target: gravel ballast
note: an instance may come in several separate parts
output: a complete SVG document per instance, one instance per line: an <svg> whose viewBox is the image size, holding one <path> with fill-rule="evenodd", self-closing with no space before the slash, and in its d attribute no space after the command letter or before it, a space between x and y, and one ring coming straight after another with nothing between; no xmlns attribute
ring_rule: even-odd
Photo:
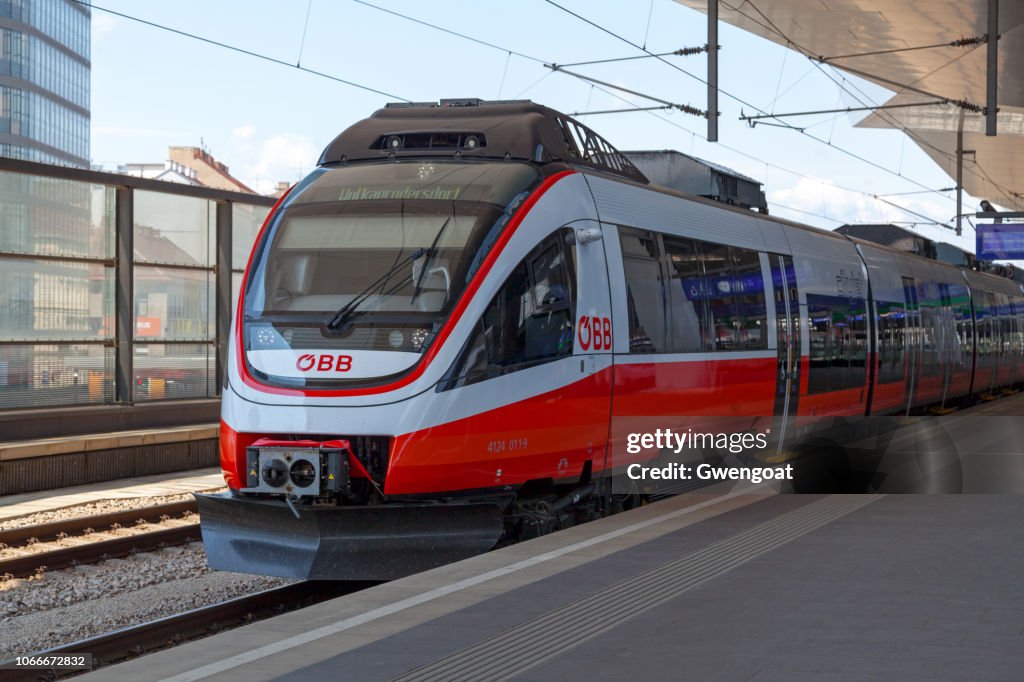
<svg viewBox="0 0 1024 682"><path fill-rule="evenodd" d="M30 579L0 580L0 630L5 634L0 640L0 660L27 654L216 603L235 597L287 584L290 580L209 570L201 543L193 543L183 547L173 547L91 565L45 573Z"/></svg>
<svg viewBox="0 0 1024 682"><path fill-rule="evenodd" d="M192 499L191 493L96 500L86 503L13 517L0 520L0 530L4 530L48 523L69 519L93 516L114 512L145 508ZM198 492L220 492L227 489L222 487Z"/></svg>

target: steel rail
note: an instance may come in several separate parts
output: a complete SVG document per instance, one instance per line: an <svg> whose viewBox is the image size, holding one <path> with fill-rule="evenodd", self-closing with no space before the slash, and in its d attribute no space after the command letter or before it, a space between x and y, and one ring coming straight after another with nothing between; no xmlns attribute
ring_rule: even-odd
<svg viewBox="0 0 1024 682"><path fill-rule="evenodd" d="M75 546L56 549L52 551L34 553L0 561L0 576L11 576L15 578L27 577L43 570L56 570L80 564L96 563L110 558L123 557L138 552L152 551L164 546L178 545L201 540L200 523L191 524L82 544Z"/></svg>
<svg viewBox="0 0 1024 682"><path fill-rule="evenodd" d="M93 669L152 651L220 632L226 629L356 592L377 585L381 581L303 581L228 600L223 602L59 646L31 655L37 657L50 655L88 653L93 654ZM54 677L82 674L83 670L67 670L11 669L14 660L0 662L4 680L38 680L41 673Z"/></svg>
<svg viewBox="0 0 1024 682"><path fill-rule="evenodd" d="M34 538L40 542L48 542L58 539L61 534L80 534L90 529L99 532L112 529L116 526L124 527L128 524L134 524L139 521L150 522L160 522L164 516L175 517L190 513L198 513L198 508L194 498L182 501L140 508L60 520L46 523L7 529L0 531L0 543L10 547L23 544Z"/></svg>

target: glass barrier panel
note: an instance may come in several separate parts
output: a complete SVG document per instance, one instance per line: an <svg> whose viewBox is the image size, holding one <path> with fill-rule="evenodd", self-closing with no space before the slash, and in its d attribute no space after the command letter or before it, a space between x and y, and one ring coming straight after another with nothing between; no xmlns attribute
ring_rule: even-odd
<svg viewBox="0 0 1024 682"><path fill-rule="evenodd" d="M242 270L246 267L252 247L260 229L269 212L270 207L232 203L232 268Z"/></svg>
<svg viewBox="0 0 1024 682"><path fill-rule="evenodd" d="M206 341L215 338L215 298L214 274L208 271L136 265L134 269L134 291L135 339L143 341L158 340L189 340Z"/></svg>
<svg viewBox="0 0 1024 682"><path fill-rule="evenodd" d="M112 339L114 335L114 269L99 263L13 258L0 256L0 272L2 276L0 287L0 341L91 341Z"/></svg>
<svg viewBox="0 0 1024 682"><path fill-rule="evenodd" d="M0 252L24 254L106 259L114 257L114 188L82 182L0 171Z"/></svg>
<svg viewBox="0 0 1024 682"><path fill-rule="evenodd" d="M215 201L135 189L133 206L134 214L134 258L136 263L154 263L204 267L213 266L215 259Z"/></svg>
<svg viewBox="0 0 1024 682"><path fill-rule="evenodd" d="M0 344L0 409L35 408L46 406L113 403L114 398L114 348L98 344Z"/></svg>
<svg viewBox="0 0 1024 682"><path fill-rule="evenodd" d="M134 398L136 402L155 400L216 397L215 365L216 361L214 344L145 344L135 343L133 362Z"/></svg>

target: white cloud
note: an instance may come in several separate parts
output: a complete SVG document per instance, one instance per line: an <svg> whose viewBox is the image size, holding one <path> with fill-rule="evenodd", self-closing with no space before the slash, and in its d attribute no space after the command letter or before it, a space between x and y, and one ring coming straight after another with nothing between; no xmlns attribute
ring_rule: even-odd
<svg viewBox="0 0 1024 682"><path fill-rule="evenodd" d="M233 174L255 190L263 194L272 193L278 181L286 181L293 184L314 168L319 157L319 150L307 136L286 133L275 135L251 145L247 139L245 144L239 147L231 160Z"/></svg>
<svg viewBox="0 0 1024 682"><path fill-rule="evenodd" d="M232 135L237 138L246 139L251 138L255 135L256 131L255 127L249 123L233 130Z"/></svg>
<svg viewBox="0 0 1024 682"><path fill-rule="evenodd" d="M98 39L106 36L112 32L120 23L119 18L101 11L94 11L91 19L93 39Z"/></svg>
<svg viewBox="0 0 1024 682"><path fill-rule="evenodd" d="M952 212L944 200L937 197L934 199L906 196L889 198L890 203L865 194L838 187L829 180L821 178L800 178L793 186L768 192L769 206L778 214L788 208L814 215L801 214L796 218L802 222L823 225L831 229L840 224L829 221L817 220L817 215L845 223L925 222L923 215L941 222L949 218ZM892 204L897 204L913 212L906 211Z"/></svg>

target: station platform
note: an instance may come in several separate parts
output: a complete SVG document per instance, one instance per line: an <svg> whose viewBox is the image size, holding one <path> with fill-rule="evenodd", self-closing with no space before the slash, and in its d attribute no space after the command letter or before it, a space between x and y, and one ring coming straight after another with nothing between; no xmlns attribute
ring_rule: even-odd
<svg viewBox="0 0 1024 682"><path fill-rule="evenodd" d="M206 491L224 487L224 482L221 471L217 466L196 470L138 477L72 487L54 491L39 491L12 495L0 496L0 521L26 515L103 500L147 497Z"/></svg>
<svg viewBox="0 0 1024 682"><path fill-rule="evenodd" d="M36 491L52 491L74 486L190 470L214 466L218 461L218 423L125 430L90 434L9 441L0 441L0 497Z"/></svg>
<svg viewBox="0 0 1024 682"><path fill-rule="evenodd" d="M1018 569L1024 562L1024 495L785 495L762 486L710 489L673 498L141 658L88 675L88 680L295 680L605 680L658 679L771 681L900 679L1020 680L1024 664L1024 588Z"/></svg>

